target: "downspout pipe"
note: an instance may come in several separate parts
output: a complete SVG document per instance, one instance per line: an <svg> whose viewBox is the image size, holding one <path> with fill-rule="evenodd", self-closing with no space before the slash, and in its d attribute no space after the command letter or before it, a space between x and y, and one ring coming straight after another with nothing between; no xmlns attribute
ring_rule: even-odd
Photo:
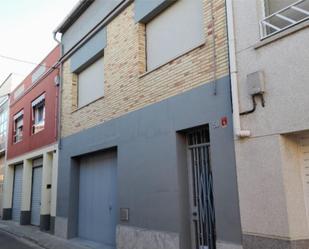
<svg viewBox="0 0 309 249"><path fill-rule="evenodd" d="M234 134L239 138L243 138L251 136L250 130L241 130L240 115L239 105L238 86L238 77L237 70L236 53L235 36L234 21L233 4L233 0L226 0L227 25L228 35L229 57L230 76L231 84L232 100L233 116Z"/></svg>
<svg viewBox="0 0 309 249"><path fill-rule="evenodd" d="M62 87L63 75L62 77L63 69L63 65L61 61L60 64L59 80L58 93L58 108L57 112L58 116L57 121L57 133L58 149L61 149L62 144L61 143L61 125L62 107L62 94L61 96L62 91ZM61 41L57 39L57 32L53 32L53 37L55 41L59 44L60 48L60 54L62 57L63 51L63 45Z"/></svg>

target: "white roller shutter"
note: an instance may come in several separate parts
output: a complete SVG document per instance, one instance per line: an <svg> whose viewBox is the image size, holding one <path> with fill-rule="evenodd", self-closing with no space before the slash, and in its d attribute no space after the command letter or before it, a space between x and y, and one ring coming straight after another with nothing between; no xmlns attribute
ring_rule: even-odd
<svg viewBox="0 0 309 249"><path fill-rule="evenodd" d="M78 106L80 107L84 106L97 99L103 96L104 96L104 61L103 57L102 57L78 74Z"/></svg>
<svg viewBox="0 0 309 249"><path fill-rule="evenodd" d="M149 71L177 57L202 44L205 42L203 0L179 0L174 4L151 21L146 26L147 50L147 70Z"/></svg>

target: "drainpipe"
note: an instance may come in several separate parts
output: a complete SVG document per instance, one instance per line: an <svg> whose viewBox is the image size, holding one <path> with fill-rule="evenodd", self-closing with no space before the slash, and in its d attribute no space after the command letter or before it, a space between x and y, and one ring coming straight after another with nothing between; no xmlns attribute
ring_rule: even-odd
<svg viewBox="0 0 309 249"><path fill-rule="evenodd" d="M61 96L62 88L62 80L63 66L62 62L57 62L60 63L59 81L58 92L58 112L57 110L58 116L57 133L58 139L57 137L58 145L58 149L61 149L61 125L62 107L62 94ZM60 54L62 57L63 51L63 46L60 40L57 39L57 31L53 32L53 39L59 44L60 48Z"/></svg>
<svg viewBox="0 0 309 249"><path fill-rule="evenodd" d="M239 105L238 86L237 64L236 61L236 53L235 38L234 23L233 4L233 0L226 0L227 25L228 33L229 58L230 71L231 83L232 98L233 116L234 133L238 138L242 138L249 137L252 133L248 130L241 130L240 117Z"/></svg>

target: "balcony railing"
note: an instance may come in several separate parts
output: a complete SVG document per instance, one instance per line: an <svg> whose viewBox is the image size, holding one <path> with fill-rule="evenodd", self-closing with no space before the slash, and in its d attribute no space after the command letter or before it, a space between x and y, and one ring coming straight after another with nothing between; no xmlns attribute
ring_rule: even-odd
<svg viewBox="0 0 309 249"><path fill-rule="evenodd" d="M309 20L309 0L300 0L291 5L288 6L264 18L260 23L261 35L261 39L264 39L275 34L287 29L304 21Z"/></svg>

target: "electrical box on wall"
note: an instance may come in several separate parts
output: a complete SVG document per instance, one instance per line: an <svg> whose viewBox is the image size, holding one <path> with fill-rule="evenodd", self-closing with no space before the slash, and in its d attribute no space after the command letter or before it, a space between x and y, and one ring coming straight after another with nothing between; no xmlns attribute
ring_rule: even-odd
<svg viewBox="0 0 309 249"><path fill-rule="evenodd" d="M265 91L265 82L264 75L263 71L258 71L247 75L247 79L248 93L251 95L260 95L264 93Z"/></svg>
<svg viewBox="0 0 309 249"><path fill-rule="evenodd" d="M126 222L129 221L129 208L120 208L120 219L122 222Z"/></svg>

